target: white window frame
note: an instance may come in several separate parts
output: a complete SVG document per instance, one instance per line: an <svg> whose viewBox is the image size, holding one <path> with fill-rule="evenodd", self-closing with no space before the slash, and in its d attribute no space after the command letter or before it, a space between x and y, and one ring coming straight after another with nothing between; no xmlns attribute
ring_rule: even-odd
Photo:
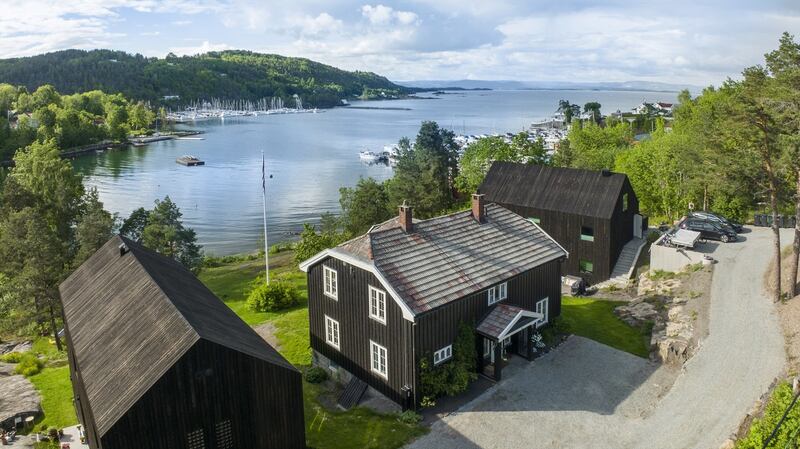
<svg viewBox="0 0 800 449"><path fill-rule="evenodd" d="M374 320L386 325L386 291L378 289L370 285L369 288L369 317Z"/></svg>
<svg viewBox="0 0 800 449"><path fill-rule="evenodd" d="M535 307L535 312L543 315L543 318L538 319L536 326L539 327L544 325L549 322L549 297L546 297L541 300L537 301Z"/></svg>
<svg viewBox="0 0 800 449"><path fill-rule="evenodd" d="M383 346L371 340L370 341L370 367L372 372L388 381L388 350ZM381 354L383 358L381 366Z"/></svg>
<svg viewBox="0 0 800 449"><path fill-rule="evenodd" d="M490 306L507 298L507 282L505 282L490 288L487 291L487 301Z"/></svg>
<svg viewBox="0 0 800 449"><path fill-rule="evenodd" d="M433 361L434 359L434 365L438 365L452 358L452 345L448 345L438 350L434 354Z"/></svg>
<svg viewBox="0 0 800 449"><path fill-rule="evenodd" d="M325 339L327 344L336 349L340 351L340 344L341 340L340 333L340 327L339 322L326 315L325 316Z"/></svg>
<svg viewBox="0 0 800 449"><path fill-rule="evenodd" d="M337 271L327 266L323 265L324 294L329 297L333 299L338 301L338 275Z"/></svg>

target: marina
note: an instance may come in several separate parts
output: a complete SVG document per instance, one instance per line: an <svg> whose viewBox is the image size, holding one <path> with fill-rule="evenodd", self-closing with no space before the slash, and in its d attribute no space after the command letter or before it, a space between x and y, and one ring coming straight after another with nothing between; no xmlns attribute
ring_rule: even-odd
<svg viewBox="0 0 800 449"><path fill-rule="evenodd" d="M123 146L98 154L92 153L72 161L88 187L96 187L105 208L126 218L137 207L151 208L154 200L169 196L181 209L185 225L197 231L198 241L208 254L224 255L250 251L263 239L263 221L260 162L263 149L268 171L275 176L267 181L268 225L273 243L295 239L305 223L318 223L322 213L340 213L339 187L353 187L363 177L382 182L393 175L392 163L372 163L361 160L359 152L365 150L380 154L389 150L403 137L408 137L413 143L422 121L431 120L463 137L465 143L479 137L531 129L531 123L551 118L560 98L580 103L596 100L607 110L628 110L645 100L671 100L662 93L634 92L560 91L476 91L441 96L439 100L392 100L391 106L412 110L368 110L339 107L316 114L287 114L234 117L223 120L208 120L176 125L178 132L199 132L202 140L171 139L152 142L143 147ZM187 153L198 156L207 163L202 170L190 170L174 161ZM376 102L351 101L353 106L374 106ZM377 105L390 105L384 100Z"/></svg>
<svg viewBox="0 0 800 449"><path fill-rule="evenodd" d="M179 111L168 111L167 119L177 123L193 122L216 119L221 120L242 117L255 117L267 115L280 115L289 114L316 113L321 112L316 108L304 109L302 99L294 94L293 99L294 106L289 106L285 104L282 98L274 97L269 99L265 98L257 101L237 100L224 100L216 99L193 102L184 109Z"/></svg>

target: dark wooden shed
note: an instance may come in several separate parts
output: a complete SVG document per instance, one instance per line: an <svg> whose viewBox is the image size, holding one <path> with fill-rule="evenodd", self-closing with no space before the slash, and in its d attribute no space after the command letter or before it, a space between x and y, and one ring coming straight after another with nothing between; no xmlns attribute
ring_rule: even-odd
<svg viewBox="0 0 800 449"><path fill-rule="evenodd" d="M190 272L178 263L121 237L114 237L60 285L76 411L92 449L158 449L305 448L301 374L225 305Z"/></svg>
<svg viewBox="0 0 800 449"><path fill-rule="evenodd" d="M571 254L562 267L563 274L580 275L593 284L627 272L642 242L641 238L648 221L639 214L638 200L626 175L605 170L600 171L566 168L507 162L494 162L479 190L489 202L497 203L534 222L563 246Z"/></svg>

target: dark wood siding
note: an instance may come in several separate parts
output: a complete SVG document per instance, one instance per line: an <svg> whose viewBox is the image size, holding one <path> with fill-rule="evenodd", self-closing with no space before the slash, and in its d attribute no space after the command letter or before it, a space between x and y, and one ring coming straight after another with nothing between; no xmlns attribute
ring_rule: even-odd
<svg viewBox="0 0 800 449"><path fill-rule="evenodd" d="M602 281L608 279L614 267L610 253L611 235L610 221L596 217L582 216L555 211L536 209L509 204L500 204L525 218L538 218L540 227L569 252L569 258L564 261L562 268L563 274L578 275L584 277L591 283ZM584 226L592 227L594 234L594 241L590 242L581 240L581 233ZM580 272L580 260L586 260L593 263L593 272L590 276ZM613 260L617 260L615 255Z"/></svg>
<svg viewBox="0 0 800 449"><path fill-rule="evenodd" d="M410 387L414 385L412 331L412 323L403 318L401 309L386 292L386 325L369 317L369 304L368 289L370 285L385 291L387 290L372 273L334 258L327 258L309 269L308 274L310 336L312 348L342 367L391 399L401 404L403 400L402 389L406 385ZM370 368L370 339L388 349L388 380L373 373ZM337 271L338 301L324 295L323 282L323 266L327 266ZM340 350L335 349L325 342L325 315L339 322L340 330Z"/></svg>
<svg viewBox="0 0 800 449"><path fill-rule="evenodd" d="M418 316L415 328L415 350L418 357L431 357L434 351L454 343L458 333L459 324L464 323L474 327L489 311L495 305L489 306L486 289ZM548 297L550 321L561 314L561 264L557 261L552 261L508 280L508 297L502 303L515 305L534 312L536 302ZM416 402L422 398L417 394L418 388L414 388Z"/></svg>
<svg viewBox="0 0 800 449"><path fill-rule="evenodd" d="M625 245L633 238L633 231L634 215L639 214L639 207L638 200L629 181L626 178L610 224L611 228L609 245L611 260L616 261ZM628 209L623 211L623 195L628 194Z"/></svg>
<svg viewBox="0 0 800 449"><path fill-rule="evenodd" d="M281 367L201 339L196 345L179 360L102 438L102 449L189 449L188 434L202 430L204 449L241 448L305 448L305 434L301 377L299 372ZM230 447L217 440L224 431L225 422L229 422Z"/></svg>

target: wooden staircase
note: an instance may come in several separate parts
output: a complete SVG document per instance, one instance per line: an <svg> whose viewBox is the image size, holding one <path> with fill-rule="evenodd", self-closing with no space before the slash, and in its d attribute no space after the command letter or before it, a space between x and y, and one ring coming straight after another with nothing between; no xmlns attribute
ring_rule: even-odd
<svg viewBox="0 0 800 449"><path fill-rule="evenodd" d="M337 405L344 410L347 410L358 404L366 390L368 385L360 379L354 376L353 376L337 400Z"/></svg>

